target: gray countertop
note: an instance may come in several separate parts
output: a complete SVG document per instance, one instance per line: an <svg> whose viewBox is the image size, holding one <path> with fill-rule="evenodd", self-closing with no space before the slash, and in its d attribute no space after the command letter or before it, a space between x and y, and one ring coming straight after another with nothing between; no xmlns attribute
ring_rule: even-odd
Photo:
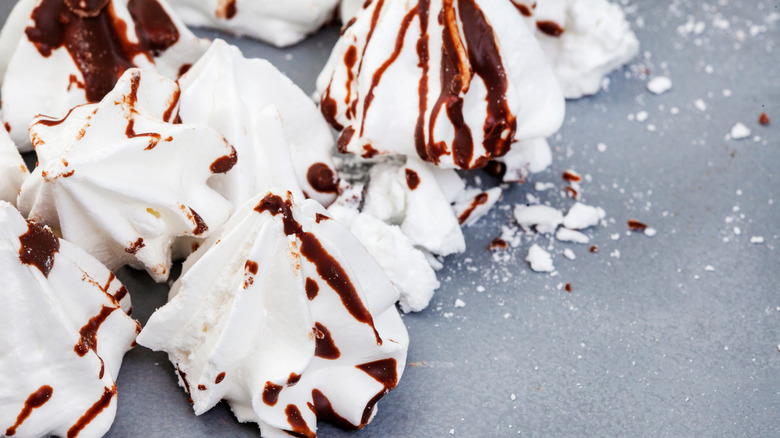
<svg viewBox="0 0 780 438"><path fill-rule="evenodd" d="M675 0L636 0L629 5L629 17L642 45L641 54L629 67L610 75L609 91L568 103L565 125L553 140L554 162L550 170L532 177L528 184L508 187L498 208L466 231L468 253L447 258L439 275L443 285L425 312L403 316L411 337L408 366L399 386L380 402L376 420L361 432L349 433L321 424L321 437L646 436L780 436L780 106L780 15L777 0L728 0L706 3ZM259 436L256 426L238 424L223 403L201 417L195 417L165 355L139 347L127 353L119 379L119 411L108 437L161 436L172 437ZM508 250L508 260L495 261L487 246L511 220L511 207L531 193L565 211L573 202L556 191L535 192L533 182L552 182L562 188L561 173L568 168L593 177L583 185L582 202L605 208L612 224L587 231L600 252L591 254L586 246L552 242L557 275L532 273L524 259L531 241L546 246L550 239L521 235L521 246ZM338 34L332 26L294 48L279 50L248 40L226 38L240 46L247 56L267 57L308 93ZM148 276L124 268L118 274L131 291L136 317L145 322L153 310L165 303L167 286L154 284ZM646 90L646 74L670 76L674 89L657 97ZM658 230L655 238L627 232L626 220L636 218ZM725 138L737 121L753 130L752 137L738 141ZM768 127L756 122L763 111L773 120ZM0 3L0 17L6 17L13 2ZM573 262L561 255L567 247L578 257ZM648 114L645 121L630 120L643 110ZM483 186L495 183L491 177L480 175ZM571 282L572 293L559 287ZM764 243L749 243L759 235Z"/></svg>

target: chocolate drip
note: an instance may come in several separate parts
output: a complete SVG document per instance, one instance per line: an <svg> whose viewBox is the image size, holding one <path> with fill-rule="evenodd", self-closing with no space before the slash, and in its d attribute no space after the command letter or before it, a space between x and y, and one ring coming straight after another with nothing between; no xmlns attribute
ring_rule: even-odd
<svg viewBox="0 0 780 438"><path fill-rule="evenodd" d="M337 193L339 178L327 164L319 162L310 166L307 172L307 180L312 187L317 191L323 193Z"/></svg>
<svg viewBox="0 0 780 438"><path fill-rule="evenodd" d="M197 388L198 388L199 391L203 391L207 390L207 387L205 385L199 384Z"/></svg>
<svg viewBox="0 0 780 438"><path fill-rule="evenodd" d="M176 88L169 104L169 106L166 110L163 115L163 120L170 123L173 112L176 109L180 99L181 94L181 90L177 84L177 88ZM190 64L187 64L181 68L183 69L186 67L187 71L191 66ZM183 75L180 68L180 72L179 76Z"/></svg>
<svg viewBox="0 0 780 438"><path fill-rule="evenodd" d="M253 275L256 275L258 271L259 267L258 263L254 261L248 260L247 260L245 264L245 270L249 272Z"/></svg>
<svg viewBox="0 0 780 438"><path fill-rule="evenodd" d="M330 95L330 90L331 82L322 96L320 102L320 110L323 116L328 123L340 132L345 128L341 124L336 121L336 116L338 109L338 105L336 101Z"/></svg>
<svg viewBox="0 0 780 438"><path fill-rule="evenodd" d="M312 396L313 404L310 405L310 409L314 411L318 419L326 422L345 430L356 430L360 427L354 425L350 422L336 413L327 397L322 392L317 389L312 389Z"/></svg>
<svg viewBox="0 0 780 438"><path fill-rule="evenodd" d="M320 223L323 221L329 220L331 219L330 217L320 213L316 213L315 218L315 222L319 224Z"/></svg>
<svg viewBox="0 0 780 438"><path fill-rule="evenodd" d="M397 361L393 358L389 358L372 362L356 365L357 368L366 373L384 386L383 390L376 394L366 405L361 421L361 427L367 424L370 418L376 403L385 395L397 385L398 381L398 377L396 369L397 365Z"/></svg>
<svg viewBox="0 0 780 438"><path fill-rule="evenodd" d="M560 37L564 33L564 29L557 23L553 21L537 21L536 23L538 30L547 35L553 37Z"/></svg>
<svg viewBox="0 0 780 438"><path fill-rule="evenodd" d="M17 417L15 424L6 430L5 435L9 437L15 435L18 428L31 414L33 410L42 406L49 401L53 393L53 387L46 385L44 385L30 395L25 402L22 410Z"/></svg>
<svg viewBox="0 0 780 438"><path fill-rule="evenodd" d="M327 252L316 237L310 233L302 233L300 237L301 243L301 254L314 264L318 273L339 296L345 307L355 319L370 326L373 330L377 341L377 345L381 345L382 341L374 325L372 316L363 303L345 270L332 255Z"/></svg>
<svg viewBox="0 0 780 438"><path fill-rule="evenodd" d="M74 350L79 356L84 357L90 349L97 354L97 340L96 335L100 327L106 320L117 308L115 307L111 307L103 306L99 314L89 320L79 331L80 337L79 342L74 346Z"/></svg>
<svg viewBox="0 0 780 438"><path fill-rule="evenodd" d="M418 65L422 70L420 81L418 86L418 90L419 102L418 100L419 112L414 133L416 150L419 156L424 159L427 157L425 135L425 114L427 110L428 79L429 69L429 38L427 31L429 20L429 14L430 4L429 0L420 0L417 7L420 25L420 37L418 40L416 49L418 54L419 63ZM407 183L409 180L407 172ZM410 186L413 191L415 189Z"/></svg>
<svg viewBox="0 0 780 438"><path fill-rule="evenodd" d="M290 403L285 409L285 413L287 417L288 422L292 428L292 433L287 432L293 436L308 438L315 438L316 436L315 432L311 431L304 419L298 407Z"/></svg>
<svg viewBox="0 0 780 438"><path fill-rule="evenodd" d="M125 252L129 254L135 255L141 248L145 247L144 239L140 237L137 240L129 246L125 248Z"/></svg>
<svg viewBox="0 0 780 438"><path fill-rule="evenodd" d="M209 230L207 225L200 215L191 208L189 208L191 214L190 219L194 222L196 226L193 232L194 235L199 236Z"/></svg>
<svg viewBox="0 0 780 438"><path fill-rule="evenodd" d="M116 387L115 385L111 388L105 387L104 392L100 399L91 406L86 412L67 432L67 438L74 438L106 408L110 405L111 401L116 394Z"/></svg>
<svg viewBox="0 0 780 438"><path fill-rule="evenodd" d="M49 57L53 51L61 47L66 47L83 77L87 102L96 102L102 99L113 87L124 71L135 66L133 59L140 54L151 60L175 43L179 37L176 27L157 0L129 0L127 7L135 23L135 32L139 42L131 42L127 35L129 26L115 14L113 2L102 0L78 1L42 0L31 15L33 24L25 29L26 36L36 47L42 56Z"/></svg>
<svg viewBox="0 0 780 438"><path fill-rule="evenodd" d="M177 367L177 371L180 376L183 383L185 387L186 392L188 395L188 400L190 404L193 404L193 400L191 396L190 386L188 381L186 377L188 375L187 374Z"/></svg>
<svg viewBox="0 0 780 438"><path fill-rule="evenodd" d="M514 0L512 0L512 3L521 14L522 15L526 17L531 17L533 14L530 8L524 4L518 2ZM534 2L534 8L536 4Z"/></svg>
<svg viewBox="0 0 780 438"><path fill-rule="evenodd" d="M229 20L235 17L237 13L236 0L221 0L216 9L215 14L217 18Z"/></svg>
<svg viewBox="0 0 780 438"><path fill-rule="evenodd" d="M226 373L224 372L220 372L222 373L218 374L215 380L215 384L220 384L224 379L226 375Z"/></svg>
<svg viewBox="0 0 780 438"><path fill-rule="evenodd" d="M298 235L302 233L301 225L295 220L292 214L291 205L290 201L285 201L279 196L272 194L267 194L258 204L254 210L259 213L268 212L275 216L279 214L283 216L284 231L286 235Z"/></svg>
<svg viewBox="0 0 780 438"><path fill-rule="evenodd" d="M314 300L317 296L319 291L319 287L316 281L310 278L307 278L305 284L305 289L307 296L308 300Z"/></svg>
<svg viewBox="0 0 780 438"><path fill-rule="evenodd" d="M337 143L337 147L340 153L347 153L347 147L353 136L355 132L353 127L349 126L340 133Z"/></svg>
<svg viewBox="0 0 780 438"><path fill-rule="evenodd" d="M277 404L279 395L284 386L274 384L268 380L265 385L262 397L263 402L267 405L271 406L275 406Z"/></svg>
<svg viewBox="0 0 780 438"><path fill-rule="evenodd" d="M298 374L294 373L290 373L290 374L287 381L287 385L289 386L293 386L297 384L300 380L302 376Z"/></svg>
<svg viewBox="0 0 780 438"><path fill-rule="evenodd" d="M135 119L130 119L126 128L126 136L130 139L138 137L149 137L149 143L145 150L150 150L156 147L162 136L158 133L145 133L137 134L134 129Z"/></svg>
<svg viewBox="0 0 780 438"><path fill-rule="evenodd" d="M406 168L405 173L407 185L409 189L414 190L418 187L420 183L420 179L418 174L413 170Z"/></svg>
<svg viewBox="0 0 780 438"><path fill-rule="evenodd" d="M125 286L121 286L113 296L113 297L115 301L120 302L128 293L128 291Z"/></svg>
<svg viewBox="0 0 780 438"><path fill-rule="evenodd" d="M315 322L315 340L316 344L315 351L315 356L328 360L337 360L340 356L340 352L332 338L330 331L325 326L319 322Z"/></svg>
<svg viewBox="0 0 780 438"><path fill-rule="evenodd" d="M345 53L344 62L347 69L347 81L346 85L347 93L345 99L345 103L349 106L351 99L351 91L352 89L351 85L354 78L354 74L353 69L357 60L357 48L352 44ZM349 116L349 112L347 115Z"/></svg>
<svg viewBox="0 0 780 438"><path fill-rule="evenodd" d="M32 265L39 269L46 278L53 267L55 259L55 255L59 250L60 246L59 239L49 230L43 226L28 220L28 231L19 238L21 246L19 253L20 261L25 264Z"/></svg>
<svg viewBox="0 0 780 438"><path fill-rule="evenodd" d="M465 223L478 206L485 204L488 200L488 195L485 193L481 193L474 198L471 204L458 218L459 224Z"/></svg>
<svg viewBox="0 0 780 438"><path fill-rule="evenodd" d="M215 174L222 173L226 173L232 169L236 165L237 161L237 154L235 149L231 145L231 151L229 155L222 156L213 162L210 167L211 172Z"/></svg>

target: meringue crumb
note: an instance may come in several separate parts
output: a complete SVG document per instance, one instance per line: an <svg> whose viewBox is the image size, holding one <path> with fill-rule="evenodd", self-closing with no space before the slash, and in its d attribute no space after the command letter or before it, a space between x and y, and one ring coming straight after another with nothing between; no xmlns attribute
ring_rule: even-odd
<svg viewBox="0 0 780 438"><path fill-rule="evenodd" d="M647 89L652 93L658 95L662 94L668 91L672 88L672 83L671 79L665 76L658 76L650 80L647 85Z"/></svg>
<svg viewBox="0 0 780 438"><path fill-rule="evenodd" d="M765 240L764 237L760 236L752 236L750 239L750 243L753 244L763 244Z"/></svg>
<svg viewBox="0 0 780 438"><path fill-rule="evenodd" d="M732 139L737 140L743 139L749 137L751 134L751 130L742 123L738 122L731 128L730 135Z"/></svg>
<svg viewBox="0 0 780 438"><path fill-rule="evenodd" d="M466 304L463 300L459 299L456 299L454 306L456 308L462 308L466 306Z"/></svg>

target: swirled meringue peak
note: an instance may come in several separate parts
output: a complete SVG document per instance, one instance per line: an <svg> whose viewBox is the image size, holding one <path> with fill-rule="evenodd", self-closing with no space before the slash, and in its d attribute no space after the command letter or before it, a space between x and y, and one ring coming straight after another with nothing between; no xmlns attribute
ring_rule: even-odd
<svg viewBox="0 0 780 438"><path fill-rule="evenodd" d="M338 177L331 159L334 143L329 127L310 98L290 80L265 60L244 58L239 49L218 39L198 62L178 81L181 88L180 116L185 123L196 123L208 125L224 135L235 148L241 159L230 173L214 177L214 186L237 206L260 193L276 187L291 191L299 198L304 194L327 206L337 197Z"/></svg>
<svg viewBox="0 0 780 438"><path fill-rule="evenodd" d="M130 298L127 291L111 272L84 251L58 238L48 228L25 220L11 204L0 201L0 263L4 278L4 287L0 289L0 352L0 435L11 437L32 437L53 436L86 438L103 436L112 424L117 408L117 391L115 383L124 354L130 349L141 326L125 313L130 310Z"/></svg>
<svg viewBox="0 0 780 438"><path fill-rule="evenodd" d="M235 151L219 133L205 126L172 123L176 117L180 92L176 83L153 72L133 69L126 71L113 90L98 104L87 104L75 108L62 120L38 117L30 129L40 164L23 184L19 198L19 209L31 219L51 226L66 239L82 247L112 269L127 264L146 271L157 281L164 281L170 273L172 242L179 237L207 237L211 230L224 224L232 210L230 202L206 184L212 175L229 171L238 159Z"/></svg>
<svg viewBox="0 0 780 438"><path fill-rule="evenodd" d="M380 154L399 154L417 157L445 168L471 169L486 166L490 160L505 155L515 141L548 136L559 129L564 115L564 100L559 85L533 34L511 2L504 0L422 0L418 2L377 0L369 2L345 28L317 82L322 112L331 125L342 131L338 142L340 150L368 157Z"/></svg>
<svg viewBox="0 0 780 438"><path fill-rule="evenodd" d="M309 34L317 30L332 18L338 0L168 0L169 4L188 25L212 28L261 40L279 47L290 46L302 40Z"/></svg>
<svg viewBox="0 0 780 438"><path fill-rule="evenodd" d="M0 201L7 201L15 204L19 190L24 180L29 174L29 172L15 144L11 139L7 130L3 128L2 116L0 114Z"/></svg>
<svg viewBox="0 0 780 438"><path fill-rule="evenodd" d="M40 114L61 118L75 105L99 102L114 86L117 80L126 69L136 67L156 71L174 80L206 51L208 43L194 36L171 12L162 0L20 0L13 9L0 36L0 81L2 85L3 107L12 138L23 152L32 150L27 130L34 117Z"/></svg>
<svg viewBox="0 0 780 438"><path fill-rule="evenodd" d="M297 204L290 193L276 190L249 200L222 228L185 261L181 277L172 287L169 303L155 312L137 340L141 345L166 352L178 371L180 385L187 389L197 415L203 413L225 398L239 421L259 423L263 437L315 436L318 419L349 429L358 429L372 420L376 402L398 383L404 368L409 337L394 305L398 292L356 238L332 218L320 204L310 199Z"/></svg>

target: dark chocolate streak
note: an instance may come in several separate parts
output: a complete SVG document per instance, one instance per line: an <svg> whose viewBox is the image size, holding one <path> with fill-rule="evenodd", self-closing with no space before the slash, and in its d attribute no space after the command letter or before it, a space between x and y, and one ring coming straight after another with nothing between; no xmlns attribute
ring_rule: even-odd
<svg viewBox="0 0 780 438"><path fill-rule="evenodd" d="M304 419L298 407L290 403L285 409L286 418L292 429L292 433L288 432L292 436L308 438L312 438L316 437L315 432L311 431Z"/></svg>
<svg viewBox="0 0 780 438"><path fill-rule="evenodd" d="M475 197L472 201L471 205L458 217L459 225L465 223L478 206L487 203L489 196L485 193L481 193Z"/></svg>
<svg viewBox="0 0 780 438"><path fill-rule="evenodd" d="M59 239L50 231L43 226L34 222L28 221L28 231L19 238L21 245L19 253L20 261L25 264L32 265L39 269L46 278L53 267L55 259L55 255L59 250L60 246Z"/></svg>
<svg viewBox="0 0 780 438"><path fill-rule="evenodd" d="M135 66L133 59L139 55L145 55L150 61L178 41L179 35L175 25L157 0L129 0L127 8L135 23L135 31L139 42L132 42L127 38L128 24L117 16L112 2L91 0L87 2L54 0L42 0L30 16L33 22L25 31L28 38L36 47L42 56L49 57L53 51L61 47L66 48L83 76L87 102L96 102L102 99L113 87L124 71Z"/></svg>
<svg viewBox="0 0 780 438"><path fill-rule="evenodd" d="M420 179L418 174L413 170L407 168L405 170L405 174L407 185L410 190L414 190L418 187L420 183Z"/></svg>
<svg viewBox="0 0 780 438"><path fill-rule="evenodd" d="M212 173L217 174L222 173L226 173L232 169L237 163L238 158L235 148L231 146L231 152L227 155L220 157L211 164L210 169Z"/></svg>
<svg viewBox="0 0 780 438"><path fill-rule="evenodd" d="M313 403L308 406L314 411L318 419L326 422L345 430L356 430L360 427L354 425L347 420L336 413L327 397L322 392L317 389L312 389L312 397Z"/></svg>
<svg viewBox="0 0 780 438"><path fill-rule="evenodd" d="M339 178L327 164L319 162L310 166L307 172L307 180L313 189L322 193L338 193L338 188Z"/></svg>
<svg viewBox="0 0 780 438"><path fill-rule="evenodd" d="M10 437L16 434L16 430L32 413L33 409L39 408L49 401L53 393L53 387L46 385L44 385L30 395L25 402L23 407L16 420L15 424L6 430L5 435Z"/></svg>
<svg viewBox="0 0 780 438"><path fill-rule="evenodd" d="M536 25L537 25L538 30L547 35L553 37L560 37L564 33L564 29L557 23L553 21L537 21Z"/></svg>
<svg viewBox="0 0 780 438"><path fill-rule="evenodd" d="M388 358L372 362L356 365L357 368L366 373L384 386L383 390L376 394L366 405L361 421L361 427L367 424L370 418L376 403L385 395L397 385L398 381L398 377L396 368L397 364L396 360L392 358Z"/></svg>
<svg viewBox="0 0 780 438"><path fill-rule="evenodd" d="M308 277L305 282L305 289L307 296L308 300L314 300L317 296L319 291L319 287L316 281Z"/></svg>
<svg viewBox="0 0 780 438"><path fill-rule="evenodd" d="M110 405L112 399L116 394L117 390L115 385L111 388L105 387L104 392L100 399L91 406L86 412L67 432L67 438L76 438L82 430L90 423L106 408Z"/></svg>
<svg viewBox="0 0 780 438"><path fill-rule="evenodd" d="M274 406L277 404L279 395L284 386L274 384L268 380L265 385L264 390L262 395L262 399L265 404L270 406Z"/></svg>
<svg viewBox="0 0 780 438"><path fill-rule="evenodd" d="M315 322L315 341L316 345L315 350L315 356L328 360L337 360L340 356L340 352L334 342L330 332L324 325L319 322Z"/></svg>

